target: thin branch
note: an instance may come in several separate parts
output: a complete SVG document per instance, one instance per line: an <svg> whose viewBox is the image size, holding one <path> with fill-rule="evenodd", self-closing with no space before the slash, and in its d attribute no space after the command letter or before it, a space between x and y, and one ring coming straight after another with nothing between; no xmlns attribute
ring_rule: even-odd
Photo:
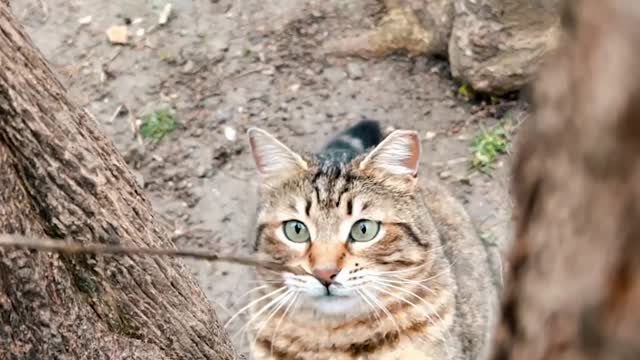
<svg viewBox="0 0 640 360"><path fill-rule="evenodd" d="M299 267L292 267L279 263L271 261L259 259L255 257L220 255L214 252L202 249L186 249L152 248L129 247L123 246L99 244L89 244L85 245L78 243L46 239L34 239L15 234L0 234L0 248L12 248L54 252L70 255L75 254L117 255L157 256L191 258L215 262L223 262L257 267L275 271L288 272L299 275L307 274L306 271Z"/></svg>

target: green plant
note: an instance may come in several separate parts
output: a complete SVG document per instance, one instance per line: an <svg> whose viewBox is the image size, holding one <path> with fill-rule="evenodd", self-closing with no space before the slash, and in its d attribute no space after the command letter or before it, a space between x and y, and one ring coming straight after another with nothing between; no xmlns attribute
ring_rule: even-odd
<svg viewBox="0 0 640 360"><path fill-rule="evenodd" d="M155 140L161 140L163 137L172 132L177 128L178 124L174 114L170 110L165 109L155 111L144 117L140 130L142 137Z"/></svg>
<svg viewBox="0 0 640 360"><path fill-rule="evenodd" d="M479 134L474 137L471 147L472 151L471 166L474 169L482 172L486 172L493 167L499 155L504 154L508 151L510 144L508 133L503 124L501 124L489 130L484 130Z"/></svg>
<svg viewBox="0 0 640 360"><path fill-rule="evenodd" d="M473 88L470 85L466 84L462 84L458 89L458 94L464 98L468 101L472 101L476 98L477 94Z"/></svg>

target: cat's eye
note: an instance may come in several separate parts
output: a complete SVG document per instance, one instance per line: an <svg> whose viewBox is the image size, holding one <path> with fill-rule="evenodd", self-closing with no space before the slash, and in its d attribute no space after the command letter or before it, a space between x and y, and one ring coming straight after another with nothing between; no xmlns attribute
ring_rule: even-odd
<svg viewBox="0 0 640 360"><path fill-rule="evenodd" d="M380 223L375 221L369 220L358 220L352 227L350 231L350 240L357 242L366 242L370 241L374 239L378 233L380 229Z"/></svg>
<svg viewBox="0 0 640 360"><path fill-rule="evenodd" d="M295 220L291 220L285 222L283 227L285 236L291 241L297 243L302 243L310 241L310 235L308 229L305 224L299 221Z"/></svg>

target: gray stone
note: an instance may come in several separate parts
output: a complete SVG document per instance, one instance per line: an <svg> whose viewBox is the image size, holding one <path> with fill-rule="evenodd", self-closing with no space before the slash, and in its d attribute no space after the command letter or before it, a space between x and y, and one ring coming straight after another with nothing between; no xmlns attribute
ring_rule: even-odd
<svg viewBox="0 0 640 360"><path fill-rule="evenodd" d="M354 79L358 79L362 78L364 74L362 68L359 63L352 62L347 65L347 71L349 75L350 78Z"/></svg>
<svg viewBox="0 0 640 360"><path fill-rule="evenodd" d="M201 178L205 177L208 175L208 171L206 167L203 165L199 165L196 169L196 176L197 176Z"/></svg>
<svg viewBox="0 0 640 360"><path fill-rule="evenodd" d="M559 34L560 17L559 0L461 0L456 2L456 14L449 46L449 57L452 75L477 91L499 95L519 89L531 81L545 56L555 47Z"/></svg>
<svg viewBox="0 0 640 360"><path fill-rule="evenodd" d="M328 68L324 69L323 74L324 78L328 80L329 82L333 83L337 83L346 79L347 78L347 74L341 68L335 67L330 67L332 68Z"/></svg>

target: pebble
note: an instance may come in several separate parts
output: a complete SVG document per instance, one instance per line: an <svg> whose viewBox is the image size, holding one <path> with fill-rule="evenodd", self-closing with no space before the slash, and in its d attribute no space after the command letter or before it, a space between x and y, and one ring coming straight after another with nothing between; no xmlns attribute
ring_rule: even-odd
<svg viewBox="0 0 640 360"><path fill-rule="evenodd" d="M347 71L348 73L350 78L354 79L358 79L362 78L364 74L362 68L358 63L352 62L347 65Z"/></svg>
<svg viewBox="0 0 640 360"><path fill-rule="evenodd" d="M301 85L302 84L297 83L296 84L292 84L289 88L290 91L292 92L296 92L300 89Z"/></svg>
<svg viewBox="0 0 640 360"><path fill-rule="evenodd" d="M167 23L171 15L172 8L172 4L171 3L167 3L161 12L160 12L158 20L158 24L163 25Z"/></svg>
<svg viewBox="0 0 640 360"><path fill-rule="evenodd" d="M196 176L197 176L201 178L206 177L208 172L206 167L203 165L199 165L196 169Z"/></svg>
<svg viewBox="0 0 640 360"><path fill-rule="evenodd" d="M92 22L92 16L86 16L79 19L78 18L78 23L82 25L86 25Z"/></svg>
<svg viewBox="0 0 640 360"><path fill-rule="evenodd" d="M195 63L191 60L188 60L184 65L182 71L184 73L191 73L195 67Z"/></svg>
<svg viewBox="0 0 640 360"><path fill-rule="evenodd" d="M327 68L323 70L323 76L329 81L333 83L337 83L347 78L347 74L340 68L336 67L330 67L332 68Z"/></svg>
<svg viewBox="0 0 640 360"><path fill-rule="evenodd" d="M443 171L438 174L441 180L442 179L446 179L451 177L451 172L447 171Z"/></svg>
<svg viewBox="0 0 640 360"><path fill-rule="evenodd" d="M215 114L216 120L221 123L227 122L227 121L231 120L232 116L232 112L228 110L222 109L218 110L217 110Z"/></svg>
<svg viewBox="0 0 640 360"><path fill-rule="evenodd" d="M234 128L227 126L224 129L224 134L228 141L235 141L237 138L237 132Z"/></svg>
<svg viewBox="0 0 640 360"><path fill-rule="evenodd" d="M127 26L112 26L106 30L106 34L110 43L115 44L128 44L128 30Z"/></svg>
<svg viewBox="0 0 640 360"><path fill-rule="evenodd" d="M436 132L431 131L427 131L425 135L425 139L427 140L431 140L435 138L437 134Z"/></svg>
<svg viewBox="0 0 640 360"><path fill-rule="evenodd" d="M136 182L140 188L144 189L145 185L145 181L144 177L140 172L134 171L134 174Z"/></svg>

